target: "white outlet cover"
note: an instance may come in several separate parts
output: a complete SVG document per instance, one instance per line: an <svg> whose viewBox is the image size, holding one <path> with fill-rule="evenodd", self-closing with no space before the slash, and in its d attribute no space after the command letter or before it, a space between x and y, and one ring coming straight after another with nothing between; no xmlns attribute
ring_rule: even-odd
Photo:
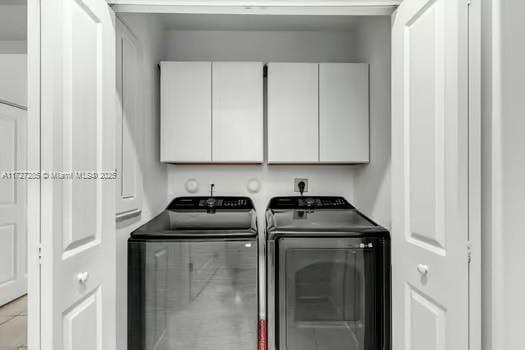
<svg viewBox="0 0 525 350"><path fill-rule="evenodd" d="M249 180L247 184L247 188L250 193L257 193L260 191L261 187L261 183L257 178L253 178Z"/></svg>
<svg viewBox="0 0 525 350"><path fill-rule="evenodd" d="M194 193L198 192L199 188L199 184L197 180L193 178L186 180L185 187L186 191L190 193Z"/></svg>

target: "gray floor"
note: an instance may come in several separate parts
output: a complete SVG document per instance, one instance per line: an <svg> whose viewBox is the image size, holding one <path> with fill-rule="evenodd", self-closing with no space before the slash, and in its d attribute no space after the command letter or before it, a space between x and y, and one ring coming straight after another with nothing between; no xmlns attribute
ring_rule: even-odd
<svg viewBox="0 0 525 350"><path fill-rule="evenodd" d="M315 327L291 327L288 329L287 346L287 350L362 350L364 346L360 346L354 333L351 329L342 327L338 328L330 327Z"/></svg>
<svg viewBox="0 0 525 350"><path fill-rule="evenodd" d="M22 298L17 299L10 303L0 307L0 350L8 350L27 349L27 296L20 297Z"/></svg>

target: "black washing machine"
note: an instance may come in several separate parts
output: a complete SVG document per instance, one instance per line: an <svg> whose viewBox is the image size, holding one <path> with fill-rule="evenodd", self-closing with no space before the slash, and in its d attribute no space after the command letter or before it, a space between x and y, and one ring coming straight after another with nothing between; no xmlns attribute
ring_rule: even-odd
<svg viewBox="0 0 525 350"><path fill-rule="evenodd" d="M266 213L267 265L268 350L391 350L390 271L390 236L388 231L363 215L342 197L276 197L271 200Z"/></svg>
<svg viewBox="0 0 525 350"><path fill-rule="evenodd" d="M257 350L258 334L258 250L256 213L251 199L244 197L180 197L173 200L164 212L132 233L128 243L128 349L133 350Z"/></svg>

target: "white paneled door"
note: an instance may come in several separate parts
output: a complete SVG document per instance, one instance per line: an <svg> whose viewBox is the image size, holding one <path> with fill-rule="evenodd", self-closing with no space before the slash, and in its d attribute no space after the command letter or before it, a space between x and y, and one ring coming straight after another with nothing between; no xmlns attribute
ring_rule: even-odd
<svg viewBox="0 0 525 350"><path fill-rule="evenodd" d="M112 173L115 169L115 125L116 121L115 76L115 16L104 0L55 0L41 2L41 167L44 175L41 184L41 234L42 238L41 321L42 349L66 350L115 350L115 279L116 267L115 244L115 181Z"/></svg>
<svg viewBox="0 0 525 350"><path fill-rule="evenodd" d="M397 350L468 350L469 333L468 322L469 289L468 282L468 229L468 56L468 10L466 1L448 0L404 0L394 16L392 37L393 137L392 169L393 197L392 237L393 247L393 348Z"/></svg>
<svg viewBox="0 0 525 350"><path fill-rule="evenodd" d="M0 170L3 174L0 174L0 306L26 293L27 289L27 266L26 261L27 257L26 240L26 180L17 177L13 172L25 170L26 166L27 147L26 134L26 111L18 108L0 103Z"/></svg>

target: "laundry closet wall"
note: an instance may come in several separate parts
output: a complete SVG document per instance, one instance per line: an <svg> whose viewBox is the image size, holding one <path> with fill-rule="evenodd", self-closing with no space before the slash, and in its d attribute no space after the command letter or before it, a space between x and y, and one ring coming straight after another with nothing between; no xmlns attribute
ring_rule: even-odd
<svg viewBox="0 0 525 350"><path fill-rule="evenodd" d="M515 39L525 37L525 26L523 22L525 3L521 1L493 0L483 0L483 7L482 55L483 103L483 216L483 290L483 350L513 349L523 347L522 331L525 324L525 281L523 277L525 236L523 230L523 208L525 208L525 159L522 154L525 144L523 135L525 128L525 101L523 97L525 74L525 41Z"/></svg>
<svg viewBox="0 0 525 350"><path fill-rule="evenodd" d="M264 226L264 212L269 198L278 195L293 195L293 178L309 178L309 194L342 195L384 226L390 226L390 194L389 179L390 147L390 80L389 76L390 48L390 21L388 17L367 17L354 20L350 26L334 31L319 26L316 31L313 26L307 30L282 30L287 28L272 31L198 30L190 25L181 29L166 31L164 60L185 61L243 61L284 62L370 62L371 163L362 165L341 165L337 166L323 165L277 165L168 165L168 193L170 198L180 195L191 195L185 190L184 183L191 178L196 179L200 185L197 195L208 195L210 183L215 183L216 194L232 194L249 195L254 199L259 215L259 224ZM260 192L253 194L247 190L247 181L252 178L258 179L262 185Z"/></svg>
<svg viewBox="0 0 525 350"><path fill-rule="evenodd" d="M142 106L138 115L142 123L142 140L135 140L135 149L142 149L139 168L142 174L142 186L143 191L142 202L142 211L140 216L117 222L117 314L120 321L116 324L117 340L117 349L127 349L127 341L127 240L131 231L149 220L165 208L168 198L166 193L167 185L167 175L166 166L159 162L160 156L159 137L160 131L159 71L157 65L162 56L163 38L162 26L154 15L144 15L118 14L121 21L130 28L140 44L141 60L139 67L139 92Z"/></svg>

